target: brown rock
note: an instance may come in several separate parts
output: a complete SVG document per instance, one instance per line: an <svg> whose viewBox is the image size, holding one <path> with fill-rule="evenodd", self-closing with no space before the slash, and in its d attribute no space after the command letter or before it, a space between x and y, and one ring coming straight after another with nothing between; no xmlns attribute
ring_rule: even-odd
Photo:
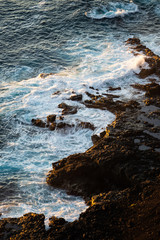
<svg viewBox="0 0 160 240"><path fill-rule="evenodd" d="M110 86L109 89L111 91L121 90L121 87L115 87L115 88Z"/></svg>
<svg viewBox="0 0 160 240"><path fill-rule="evenodd" d="M92 130L95 130L95 126L89 122L82 122L78 125L83 128L88 128Z"/></svg>
<svg viewBox="0 0 160 240"><path fill-rule="evenodd" d="M43 121L39 119L32 119L32 124L38 127L46 128L44 127L46 127L46 123Z"/></svg>
<svg viewBox="0 0 160 240"><path fill-rule="evenodd" d="M70 99L70 100L75 101L82 101L82 94L76 94L78 95L75 94L71 96Z"/></svg>
<svg viewBox="0 0 160 240"><path fill-rule="evenodd" d="M53 121L54 123L56 119L56 115L54 114L50 115L48 115L47 118L47 122L53 123Z"/></svg>
<svg viewBox="0 0 160 240"><path fill-rule="evenodd" d="M58 105L58 107L64 109L62 111L62 115L75 114L77 113L77 107L68 105L64 103L62 103Z"/></svg>
<svg viewBox="0 0 160 240"><path fill-rule="evenodd" d="M99 136L95 134L96 135L92 135L91 137L93 144L94 144L100 140L100 137Z"/></svg>
<svg viewBox="0 0 160 240"><path fill-rule="evenodd" d="M49 125L49 129L52 131L54 131L56 127L56 123L52 122L54 123L52 123Z"/></svg>
<svg viewBox="0 0 160 240"><path fill-rule="evenodd" d="M159 84L155 84L157 85L153 87L148 89L147 94L146 92L146 96L150 97L159 96L160 96L160 85Z"/></svg>
<svg viewBox="0 0 160 240"><path fill-rule="evenodd" d="M58 218L54 216L50 218L49 219L49 225L51 228L55 228L57 231L59 229L67 223L67 221L63 218Z"/></svg>
<svg viewBox="0 0 160 240"><path fill-rule="evenodd" d="M57 129L64 129L74 127L74 125L71 125L64 122L59 122L56 126Z"/></svg>
<svg viewBox="0 0 160 240"><path fill-rule="evenodd" d="M44 78L48 77L49 76L53 75L53 73L41 73L39 76L39 77Z"/></svg>

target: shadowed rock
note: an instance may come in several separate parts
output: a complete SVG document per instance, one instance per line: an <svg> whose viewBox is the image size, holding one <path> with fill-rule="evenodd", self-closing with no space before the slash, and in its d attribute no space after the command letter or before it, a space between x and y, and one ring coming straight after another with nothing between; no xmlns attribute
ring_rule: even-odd
<svg viewBox="0 0 160 240"><path fill-rule="evenodd" d="M75 114L77 113L77 107L68 105L64 103L62 103L58 105L58 107L64 109L62 111L62 115Z"/></svg>
<svg viewBox="0 0 160 240"><path fill-rule="evenodd" d="M27 213L29 214L25 214L23 217L17 218L10 218L4 219L0 221L0 239L6 240L13 239L19 240L22 239L44 239L45 235L44 216L43 214Z"/></svg>
<svg viewBox="0 0 160 240"><path fill-rule="evenodd" d="M89 122L80 122L79 127L86 128L90 129L94 131L95 130L95 126Z"/></svg>

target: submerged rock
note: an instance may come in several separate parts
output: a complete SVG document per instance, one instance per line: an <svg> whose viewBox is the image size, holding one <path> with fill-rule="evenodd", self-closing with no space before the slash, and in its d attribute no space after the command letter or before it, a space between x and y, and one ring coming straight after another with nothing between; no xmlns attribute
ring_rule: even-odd
<svg viewBox="0 0 160 240"><path fill-rule="evenodd" d="M54 73L41 73L39 76L39 77L43 78L47 78L46 77L54 75Z"/></svg>
<svg viewBox="0 0 160 240"><path fill-rule="evenodd" d="M87 128L93 130L94 131L95 130L95 126L89 122L80 122L79 126L83 128Z"/></svg>
<svg viewBox="0 0 160 240"><path fill-rule="evenodd" d="M32 124L38 127L46 128L44 127L46 127L46 123L40 119L32 119Z"/></svg>
<svg viewBox="0 0 160 240"><path fill-rule="evenodd" d="M64 122L59 122L58 124L57 122L56 128L59 129L63 129L70 128L74 127L73 123L72 125Z"/></svg>
<svg viewBox="0 0 160 240"><path fill-rule="evenodd" d="M110 92L111 91L114 91L121 90L121 87L109 87Z"/></svg>

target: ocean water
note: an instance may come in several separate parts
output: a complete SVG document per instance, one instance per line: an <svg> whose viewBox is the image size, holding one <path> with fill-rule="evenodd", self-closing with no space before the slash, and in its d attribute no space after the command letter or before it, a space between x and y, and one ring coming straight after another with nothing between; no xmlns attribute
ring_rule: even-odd
<svg viewBox="0 0 160 240"><path fill-rule="evenodd" d="M124 101L136 97L135 93L130 84L143 81L137 78L135 73L139 71L139 67L145 64L143 55L135 57L124 43L130 37L136 36L156 53L160 55L160 4L158 0L109 1L105 0L60 0L27 0L0 0L0 27L1 31L0 40L0 209L1 217L18 217L28 212L44 213L47 221L52 215L63 217L70 222L78 218L79 214L87 208L82 198L67 195L65 191L49 187L46 183L47 172L52 169L52 163L75 153L83 152L92 146L91 138L92 134L98 134L116 118L111 112L95 109L87 109L83 104L67 100L74 93L83 95L83 100L88 99L86 92L104 95L109 92L108 87L121 87L121 91L115 91L114 94L119 94ZM76 124L81 121L86 121L95 125L95 130L73 128L65 131L51 131L46 128L37 128L31 124L32 118L40 118L45 120L48 114L56 114L57 118L62 114L57 105L63 102L72 105L78 106L78 114L65 116L64 122ZM40 73L53 73L43 79Z"/></svg>

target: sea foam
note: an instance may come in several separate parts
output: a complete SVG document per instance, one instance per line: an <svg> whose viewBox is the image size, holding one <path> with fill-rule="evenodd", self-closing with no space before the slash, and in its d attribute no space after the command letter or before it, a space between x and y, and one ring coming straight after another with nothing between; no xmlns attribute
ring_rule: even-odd
<svg viewBox="0 0 160 240"><path fill-rule="evenodd" d="M132 2L127 4L128 3L123 3L119 2L113 3L109 2L107 6L104 6L96 7L87 12L85 12L85 15L90 18L96 19L111 18L120 17L124 17L126 15L138 12L138 6Z"/></svg>

